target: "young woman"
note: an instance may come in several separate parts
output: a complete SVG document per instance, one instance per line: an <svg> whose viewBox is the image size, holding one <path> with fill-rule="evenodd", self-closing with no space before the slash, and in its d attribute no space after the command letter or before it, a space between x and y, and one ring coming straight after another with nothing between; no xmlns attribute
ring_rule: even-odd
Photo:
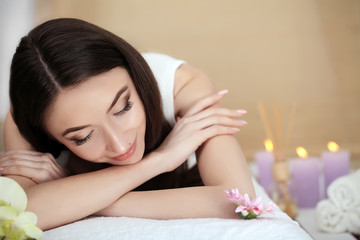
<svg viewBox="0 0 360 240"><path fill-rule="evenodd" d="M0 174L13 178L25 189L28 197L28 210L37 214L39 227L48 229L78 220L90 215L115 216L128 216L159 219L207 217L235 218L234 207L224 196L224 190L234 188L255 197L254 190L248 168L240 147L233 136L245 122L238 119L245 114L245 110L233 110L221 107L219 103L228 91L216 92L213 84L205 74L183 62L161 54L140 54L122 39L99 27L77 19L56 19L44 23L34 29L22 39L14 55L11 67L10 86L11 108L5 122L5 153L0 156ZM60 166L55 160L61 152L68 150L73 154L65 166ZM196 151L197 165L189 171L186 167L187 159ZM202 182L194 182L192 177L198 168Z"/></svg>

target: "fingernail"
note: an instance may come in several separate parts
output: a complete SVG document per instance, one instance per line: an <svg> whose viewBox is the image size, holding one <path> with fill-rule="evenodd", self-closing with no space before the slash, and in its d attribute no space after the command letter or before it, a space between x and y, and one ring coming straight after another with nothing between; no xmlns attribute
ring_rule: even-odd
<svg viewBox="0 0 360 240"><path fill-rule="evenodd" d="M248 124L248 122L243 120L239 120L237 121L241 124Z"/></svg>
<svg viewBox="0 0 360 240"><path fill-rule="evenodd" d="M4 170L4 168L2 167L0 167L0 171Z"/></svg>
<svg viewBox="0 0 360 240"><path fill-rule="evenodd" d="M222 90L217 93L219 95L224 95L228 93L229 92L226 88L225 90Z"/></svg>
<svg viewBox="0 0 360 240"><path fill-rule="evenodd" d="M246 114L247 112L247 110L239 109L235 111L238 113L241 114Z"/></svg>
<svg viewBox="0 0 360 240"><path fill-rule="evenodd" d="M239 132L241 130L238 128L232 128L233 132Z"/></svg>

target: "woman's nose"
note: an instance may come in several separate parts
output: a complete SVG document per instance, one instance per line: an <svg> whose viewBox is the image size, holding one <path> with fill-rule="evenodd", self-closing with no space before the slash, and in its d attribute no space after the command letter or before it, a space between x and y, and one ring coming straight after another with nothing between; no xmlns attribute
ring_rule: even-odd
<svg viewBox="0 0 360 240"><path fill-rule="evenodd" d="M107 136L106 146L106 150L117 154L118 155L122 154L126 152L128 147L128 144L126 139L120 136L114 131L108 131Z"/></svg>

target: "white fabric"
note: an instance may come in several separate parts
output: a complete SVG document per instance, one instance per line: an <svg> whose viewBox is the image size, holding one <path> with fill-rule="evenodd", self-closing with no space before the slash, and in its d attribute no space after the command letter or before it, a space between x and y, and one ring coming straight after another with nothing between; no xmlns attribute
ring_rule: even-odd
<svg viewBox="0 0 360 240"><path fill-rule="evenodd" d="M163 54L153 53L144 53L142 55L148 64L152 71L158 84L159 89L161 94L163 106L163 110L165 115L166 120L173 126L175 125L174 106L174 83L175 75L176 71L181 64L185 63L184 61L175 59L169 56Z"/></svg>
<svg viewBox="0 0 360 240"><path fill-rule="evenodd" d="M299 227L298 223L292 220L283 212L277 207L274 214L267 214L253 220L207 218L167 220L155 220L139 218L119 217L95 217L80 221L54 229L45 232L42 240L75 240L84 239L89 240L98 239L115 240L162 239L166 240L170 239L175 240L193 240L212 239L216 240L239 239L256 240L260 239L275 240L289 239L296 240L308 240L312 239L303 229ZM262 197L264 202L269 202L270 200L262 187L254 180L253 181L257 195Z"/></svg>
<svg viewBox="0 0 360 240"><path fill-rule="evenodd" d="M328 188L327 191L329 198L318 203L316 207L316 217L318 228L323 231L331 233L335 233L348 232L360 234L360 170L357 171L348 175L339 178L332 182Z"/></svg>
<svg viewBox="0 0 360 240"><path fill-rule="evenodd" d="M327 193L329 197L334 203L338 207L344 210L352 210L356 208L360 208L360 170L345 176L339 178L333 181L327 189Z"/></svg>
<svg viewBox="0 0 360 240"><path fill-rule="evenodd" d="M348 232L350 232L356 234L360 234L360 208L358 208L351 211L347 212L347 226Z"/></svg>
<svg viewBox="0 0 360 240"><path fill-rule="evenodd" d="M346 232L347 228L347 219L345 213L345 212L338 208L329 200L322 200L317 204L316 211L316 219L318 227L320 230L331 233L339 233Z"/></svg>

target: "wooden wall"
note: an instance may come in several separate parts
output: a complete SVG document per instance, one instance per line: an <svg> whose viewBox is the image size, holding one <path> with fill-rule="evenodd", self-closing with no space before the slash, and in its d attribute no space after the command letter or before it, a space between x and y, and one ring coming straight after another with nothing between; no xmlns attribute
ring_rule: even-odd
<svg viewBox="0 0 360 240"><path fill-rule="evenodd" d="M360 0L247 0L185 0L179 1L157 0L152 1L140 0L125 1L111 0L37 0L36 24L52 18L63 17L72 17L84 19L112 31L127 40L140 51L153 51L165 53L185 60L189 63L205 71L214 81L218 89L229 88L230 92L224 101L228 107L248 109L248 115L244 118L250 123L236 135L247 157L250 161L255 151L263 148L263 141L266 136L257 106L259 101L263 101L269 109L273 106L283 106L285 116L289 114L290 105L296 102L298 106L288 156L294 155L296 146L300 145L305 147L311 155L319 155L326 147L327 142L331 140L337 141L341 147L350 150L354 159L360 159Z"/></svg>

